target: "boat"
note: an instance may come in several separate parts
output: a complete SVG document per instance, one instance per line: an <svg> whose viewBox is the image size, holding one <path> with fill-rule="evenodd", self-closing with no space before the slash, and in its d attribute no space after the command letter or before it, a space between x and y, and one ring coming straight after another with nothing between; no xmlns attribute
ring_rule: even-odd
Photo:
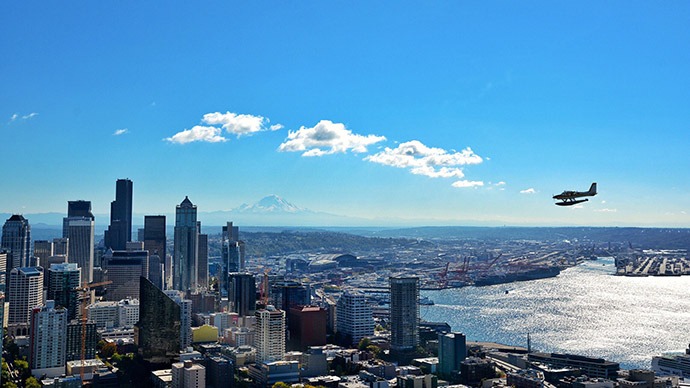
<svg viewBox="0 0 690 388"><path fill-rule="evenodd" d="M509 283L519 281L523 281L534 280L552 277L556 277L560 272L560 268L556 266L544 266L530 269L522 272L513 272L499 275L482 277L474 280L474 286L484 286Z"/></svg>
<svg viewBox="0 0 690 388"><path fill-rule="evenodd" d="M434 301L427 297L421 297L418 302L419 302L420 305L425 305L427 306L434 305Z"/></svg>

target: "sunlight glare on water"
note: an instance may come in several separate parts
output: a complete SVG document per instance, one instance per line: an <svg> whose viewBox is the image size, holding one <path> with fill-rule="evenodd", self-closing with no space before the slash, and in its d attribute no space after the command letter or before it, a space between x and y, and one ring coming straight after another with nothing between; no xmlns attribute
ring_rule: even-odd
<svg viewBox="0 0 690 388"><path fill-rule="evenodd" d="M600 258L563 271L555 278L482 287L469 287L436 291L423 291L422 295L427 296L436 303L432 306L422 306L420 313L423 321L448 322L454 331L465 332L469 341L489 341L527 347L527 332L531 335L533 351L580 354L619 362L622 368L649 368L652 356L666 352L683 351L690 341L686 326L690 319L690 277L628 277L612 276L615 270L613 258Z"/></svg>

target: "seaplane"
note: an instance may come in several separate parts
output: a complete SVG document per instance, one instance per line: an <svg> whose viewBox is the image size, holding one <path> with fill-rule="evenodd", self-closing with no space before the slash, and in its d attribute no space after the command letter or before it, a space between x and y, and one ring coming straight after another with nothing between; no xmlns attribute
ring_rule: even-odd
<svg viewBox="0 0 690 388"><path fill-rule="evenodd" d="M560 194L553 196L553 199L560 200L560 202L554 203L559 206L571 206L580 203L588 201L588 198L582 199L577 199L582 197L595 196L597 193L597 183L595 182L591 184L591 185L588 191L581 192L577 191L564 191Z"/></svg>

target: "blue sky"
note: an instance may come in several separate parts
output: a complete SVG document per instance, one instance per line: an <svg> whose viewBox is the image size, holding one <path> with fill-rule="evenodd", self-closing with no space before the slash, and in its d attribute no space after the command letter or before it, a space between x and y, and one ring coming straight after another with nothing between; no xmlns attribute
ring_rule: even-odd
<svg viewBox="0 0 690 388"><path fill-rule="evenodd" d="M274 193L297 205L314 210L381 220L401 219L410 224L583 225L690 226L690 22L690 3L684 2L396 2L204 2L111 2L4 2L0 7L0 141L3 159L0 175L0 212L66 212L66 200L91 199L95 212L107 214L117 178L133 179L135 213L170 213L187 194L201 211L227 210ZM581 207L555 207L550 196L566 189L586 190L592 181L598 181L600 194Z"/></svg>

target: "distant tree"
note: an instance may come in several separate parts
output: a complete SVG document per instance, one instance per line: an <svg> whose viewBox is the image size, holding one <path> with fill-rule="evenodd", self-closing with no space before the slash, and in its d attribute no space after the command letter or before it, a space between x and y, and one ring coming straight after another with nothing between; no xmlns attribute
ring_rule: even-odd
<svg viewBox="0 0 690 388"><path fill-rule="evenodd" d="M27 388L38 388L42 387L41 383L34 377L32 376L25 380L24 387Z"/></svg>
<svg viewBox="0 0 690 388"><path fill-rule="evenodd" d="M22 380L28 378L30 375L30 371L28 362L25 360L18 359L13 362L15 368L19 373L19 375Z"/></svg>
<svg viewBox="0 0 690 388"><path fill-rule="evenodd" d="M4 381L2 385L2 388L17 388L17 386L14 382L10 381Z"/></svg>
<svg viewBox="0 0 690 388"><path fill-rule="evenodd" d="M111 342L104 344L101 350L101 354L103 358L109 358L113 356L117 351L117 345L114 343Z"/></svg>
<svg viewBox="0 0 690 388"><path fill-rule="evenodd" d="M359 342L358 347L359 350L366 350L368 346L372 345L371 344L371 340L367 337L363 337Z"/></svg>
<svg viewBox="0 0 690 388"><path fill-rule="evenodd" d="M273 384L272 388L291 388L291 385L284 382L275 382L277 383Z"/></svg>

